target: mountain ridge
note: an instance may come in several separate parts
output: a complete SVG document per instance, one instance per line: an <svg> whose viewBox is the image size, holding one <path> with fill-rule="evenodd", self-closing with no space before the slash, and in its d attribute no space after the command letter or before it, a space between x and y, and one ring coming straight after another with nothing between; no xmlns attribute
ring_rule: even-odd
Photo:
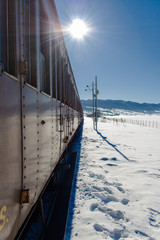
<svg viewBox="0 0 160 240"><path fill-rule="evenodd" d="M122 110L135 112L142 113L146 113L153 114L159 112L160 114L160 103L157 104L153 103L141 103L129 101L119 100L114 100L108 99L104 100L100 99L97 102L98 108L101 108L107 110L111 110L118 109ZM91 111L92 104L92 100L90 99L86 100L81 100L82 106L84 111Z"/></svg>

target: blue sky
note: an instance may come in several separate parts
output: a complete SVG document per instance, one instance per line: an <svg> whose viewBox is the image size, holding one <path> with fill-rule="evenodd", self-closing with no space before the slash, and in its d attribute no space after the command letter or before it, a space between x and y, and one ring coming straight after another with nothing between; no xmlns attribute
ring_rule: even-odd
<svg viewBox="0 0 160 240"><path fill-rule="evenodd" d="M87 22L91 30L82 42L74 39L70 36L65 34L65 41L79 92L81 99L86 99L91 98L91 93L85 91L85 86L93 82L96 74L98 78L99 99L119 99L139 102L160 103L160 0L55 0L56 5L61 24L63 28L71 24L72 20L76 18L80 18Z"/></svg>

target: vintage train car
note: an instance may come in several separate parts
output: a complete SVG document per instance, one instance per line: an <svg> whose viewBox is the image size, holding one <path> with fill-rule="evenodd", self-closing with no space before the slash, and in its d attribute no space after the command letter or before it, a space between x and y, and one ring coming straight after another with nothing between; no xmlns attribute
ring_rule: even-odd
<svg viewBox="0 0 160 240"><path fill-rule="evenodd" d="M83 118L83 112L75 81L66 49L54 1L52 0L0 0L0 240L14 239L19 229L44 188L50 176Z"/></svg>

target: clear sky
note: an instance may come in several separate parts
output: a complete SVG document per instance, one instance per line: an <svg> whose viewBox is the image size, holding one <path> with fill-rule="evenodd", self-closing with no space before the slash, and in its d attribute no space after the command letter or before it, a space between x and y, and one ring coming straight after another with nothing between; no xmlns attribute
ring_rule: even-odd
<svg viewBox="0 0 160 240"><path fill-rule="evenodd" d="M76 18L81 18L88 24L90 31L83 40L75 40L69 35L64 34L67 48L72 67L81 99L86 99L91 98L91 93L85 91L85 86L93 82L96 74L98 78L99 99L117 99L134 101L139 102L160 103L160 0L55 0L56 5L62 28L62 29L71 24L72 20Z"/></svg>

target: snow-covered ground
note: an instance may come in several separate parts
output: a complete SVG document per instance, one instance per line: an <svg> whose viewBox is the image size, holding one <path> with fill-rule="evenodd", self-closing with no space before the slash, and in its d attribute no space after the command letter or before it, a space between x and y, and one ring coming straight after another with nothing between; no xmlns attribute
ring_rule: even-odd
<svg viewBox="0 0 160 240"><path fill-rule="evenodd" d="M77 164L77 173L74 180L74 188L72 191L67 229L65 240L99 240L104 239L113 240L124 239L133 240L144 239L149 240L153 239L160 240L160 146L160 129L155 127L151 127L121 122L116 122L107 121L98 123L98 133L92 127L92 119L86 117L84 121L83 134L82 138L74 148L81 149ZM149 116L144 116L145 120L149 122ZM156 116L156 121L160 122L160 116ZM133 116L134 120L137 117Z"/></svg>

